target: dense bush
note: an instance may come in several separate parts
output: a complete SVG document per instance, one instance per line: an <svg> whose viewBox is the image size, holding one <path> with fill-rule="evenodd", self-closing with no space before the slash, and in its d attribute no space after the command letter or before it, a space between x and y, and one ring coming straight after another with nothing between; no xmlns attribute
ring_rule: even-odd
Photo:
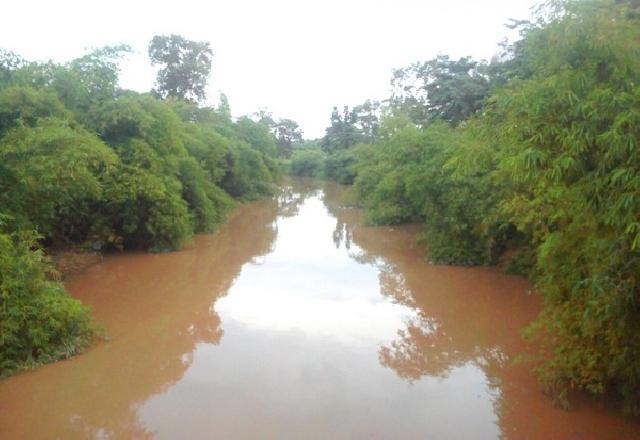
<svg viewBox="0 0 640 440"><path fill-rule="evenodd" d="M0 378L22 369L31 368L39 364L69 357L86 347L94 336L95 331L91 324L89 310L78 301L69 297L60 283L49 280L44 276L52 271L41 250L36 249L36 236L31 233L17 233L9 234L2 232L0 236Z"/></svg>
<svg viewBox="0 0 640 440"><path fill-rule="evenodd" d="M49 117L67 118L71 115L65 108L55 92L50 90L37 89L27 86L22 86L12 85L0 91L0 136L4 135L8 129L16 126L17 124L31 126L35 125L39 119Z"/></svg>
<svg viewBox="0 0 640 440"><path fill-rule="evenodd" d="M428 244L430 260L439 263L468 264L488 264L495 261L503 245L497 238L494 225L483 225L495 202L496 196L477 196L486 184L478 176L462 175L456 171L455 161L459 152L465 149L470 141L467 134L441 122L419 128L405 121L386 121L392 127L386 136L379 138L369 149L361 147L353 152L359 156L359 162L351 168L357 170L356 189L367 210L367 218L374 224L391 224L420 221L425 222L425 240Z"/></svg>
<svg viewBox="0 0 640 440"><path fill-rule="evenodd" d="M357 162L357 153L359 146L356 146L352 148L340 150L327 156L325 160L325 168L324 173L327 178L346 185L350 185L354 183L356 173L354 167Z"/></svg>
<svg viewBox="0 0 640 440"><path fill-rule="evenodd" d="M4 171L0 176L0 201L2 208L13 216L12 224L17 223L16 228L37 229L49 241L58 242L82 241L90 231L95 215L94 208L103 198L106 175L118 164L118 157L98 137L79 126L54 118L44 118L38 120L33 127L21 125L8 131L0 140L0 159Z"/></svg>
<svg viewBox="0 0 640 440"><path fill-rule="evenodd" d="M322 175L324 167L324 155L322 151L318 149L300 149L294 151L291 160L291 173L297 176L318 177Z"/></svg>
<svg viewBox="0 0 640 440"><path fill-rule="evenodd" d="M540 10L534 21L520 27L522 39L509 47L506 59L491 66L493 88L483 108L467 121L419 122L403 115L407 102L419 107L421 101L410 96L397 107L388 107L379 132L371 145L341 152L329 160L327 175L341 182L344 170L355 172L355 186L372 223L424 222L429 258L437 262L464 264L494 264L506 249L514 258L509 266L529 274L546 306L526 333L537 339L542 352L533 358L543 387L563 399L572 388L600 394L613 389L623 398L625 409L640 414L640 148L640 12L634 2L595 0L549 2ZM429 114L429 107L418 109Z"/></svg>
<svg viewBox="0 0 640 440"><path fill-rule="evenodd" d="M8 215L3 217L4 231L0 236L0 360L1 376L22 368L68 356L83 348L93 335L88 314L81 304L67 296L61 285L46 280L45 274L50 270L37 246L89 246L94 249L145 249L161 251L178 249L190 241L195 232L212 232L235 204L233 198L251 199L270 194L278 176L275 139L267 126L243 117L235 124L228 113L174 99L163 101L152 95L122 90L117 87L118 71L114 61L125 48L102 48L65 65L51 63L29 63L7 52L0 51L0 211Z"/></svg>
<svg viewBox="0 0 640 440"><path fill-rule="evenodd" d="M207 179L206 172L199 166L197 161L193 157L188 157L180 160L180 173L179 178L182 184L182 197L187 203L194 217L195 227L195 232L212 232L217 224L219 224L234 204L233 200L223 190Z"/></svg>
<svg viewBox="0 0 640 440"><path fill-rule="evenodd" d="M273 157L276 153L275 139L266 126L244 117L236 124L226 115L182 101L162 101L152 96L117 89L117 72L115 64L109 62L114 53L102 50L94 52L65 66L33 63L16 64L8 83L0 85L0 159L1 207L12 215L11 225L17 228L36 228L48 244L76 243L97 247L140 248L161 250L178 248L190 239L194 232L212 231L223 219L233 204L230 196L251 199L271 193L278 171Z"/></svg>
<svg viewBox="0 0 640 440"><path fill-rule="evenodd" d="M545 310L531 330L545 346L539 369L544 385L551 390L582 388L598 394L612 387L624 397L627 409L640 413L640 206L640 50L640 16L638 9L621 2L615 6L606 1L571 3L552 9L547 23L526 30L523 46L533 75L529 78L512 82L493 96L484 122L497 145L495 177L510 187L501 203L501 211L517 228L528 236L537 256L533 270L536 286L545 300Z"/></svg>
<svg viewBox="0 0 640 440"><path fill-rule="evenodd" d="M246 200L254 199L272 193L274 189L274 178L266 164L261 153L253 149L243 141L233 144L224 159L227 165L225 174L220 182L220 186L232 196Z"/></svg>

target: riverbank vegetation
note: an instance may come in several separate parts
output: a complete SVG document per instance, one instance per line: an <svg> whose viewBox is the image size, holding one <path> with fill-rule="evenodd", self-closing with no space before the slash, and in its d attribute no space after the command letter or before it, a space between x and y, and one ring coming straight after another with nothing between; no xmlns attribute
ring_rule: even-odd
<svg viewBox="0 0 640 440"><path fill-rule="evenodd" d="M66 294L42 249L78 247L97 251L131 249L162 251L181 249L196 233L214 231L236 202L270 195L282 169L300 176L324 177L352 186L371 224L422 223L429 261L436 264L495 265L529 277L544 300L543 312L525 331L541 349L530 358L544 388L564 403L573 389L619 396L626 411L640 414L640 149L640 4L635 0L552 0L539 7L530 21L512 23L520 37L502 46L500 54L489 61L443 55L394 70L391 80L392 94L385 102L368 101L355 107L334 108L325 136L319 141L303 141L300 127L290 119L275 120L266 112L233 120L224 94L216 108L202 104L214 54L207 43L189 41L176 35L154 37L148 53L158 72L156 88L147 94L124 90L118 86L118 60L130 50L125 46L104 47L65 64L26 61L14 53L0 52L0 376L77 353L96 336L87 308Z"/></svg>
<svg viewBox="0 0 640 440"><path fill-rule="evenodd" d="M100 48L66 64L27 61L12 53L0 52L0 376L74 354L86 346L94 335L88 310L65 293L41 248L83 247L94 250L144 249L154 251L177 250L189 242L195 233L214 231L237 201L250 200L271 194L278 177L276 139L268 125L246 117L233 122L225 97L217 109L202 104L213 55L207 43L192 42L175 35L154 37L148 51L159 72L155 91L140 94L118 87L118 60L130 50L125 46Z"/></svg>
<svg viewBox="0 0 640 440"><path fill-rule="evenodd" d="M571 390L585 390L595 394L616 393L629 413L640 413L640 119L640 6L634 1L586 0L549 2L539 8L531 21L513 23L521 38L502 47L502 54L489 62L463 58L456 60L443 55L395 71L392 79L393 95L379 107L368 102L370 112L354 109L334 110L322 144L325 165L317 165L319 152L298 154L298 175L323 167L324 176L353 186L372 224L423 222L429 260L434 263L472 265L504 264L509 271L528 275L544 300L544 310L525 331L542 349L531 358L544 388L565 403Z"/></svg>

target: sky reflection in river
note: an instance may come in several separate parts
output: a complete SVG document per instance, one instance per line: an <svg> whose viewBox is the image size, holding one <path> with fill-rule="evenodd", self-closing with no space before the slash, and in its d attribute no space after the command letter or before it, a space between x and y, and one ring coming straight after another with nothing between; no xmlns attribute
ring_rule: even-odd
<svg viewBox="0 0 640 440"><path fill-rule="evenodd" d="M72 292L94 308L96 318L112 337L81 356L0 382L0 439L92 438L229 439L421 439L568 438L637 439L638 424L612 415L607 409L581 398L574 412L559 411L541 394L528 370L509 361L525 347L517 331L536 315L539 305L525 281L492 269L431 266L424 262L421 251L412 247L416 227L374 228L362 226L361 211L340 206L343 189L335 185L301 181L285 186L276 200L244 205L216 235L199 237L193 249L167 254L128 254L112 257L66 283Z"/></svg>
<svg viewBox="0 0 640 440"><path fill-rule="evenodd" d="M355 246L348 252L341 242L338 248L329 238L335 229L335 220L329 215L319 195L307 199L296 217L278 219L278 237L273 251L259 264L248 265L243 268L241 275L226 297L220 299L214 307L225 325L237 324L258 332L299 332L310 338L331 338L331 342L338 342L346 344L373 344L391 340L405 321L417 315L415 309L396 303L390 298L381 296L377 270L355 262L349 253L361 251Z"/></svg>

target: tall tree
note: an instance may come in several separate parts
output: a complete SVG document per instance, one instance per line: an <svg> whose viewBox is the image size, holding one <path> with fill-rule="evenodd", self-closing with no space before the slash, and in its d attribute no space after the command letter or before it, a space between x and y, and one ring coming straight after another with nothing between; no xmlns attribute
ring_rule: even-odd
<svg viewBox="0 0 640 440"><path fill-rule="evenodd" d="M342 115L335 106L332 112L330 121L331 125L325 129L325 135L322 139L322 148L329 153L348 148L360 142L371 142L378 129L378 121L379 103L367 100L364 104L356 106L350 110L348 106L343 107Z"/></svg>
<svg viewBox="0 0 640 440"><path fill-rule="evenodd" d="M486 61L473 61L470 57L464 57L457 60L452 60L446 55L440 55L435 58L422 63L415 63L405 68L394 71L392 82L393 91L392 102L396 105L402 107L415 123L422 123L436 119L441 119L455 125L466 119L483 106L490 90L490 83L488 78Z"/></svg>
<svg viewBox="0 0 640 440"><path fill-rule="evenodd" d="M26 62L22 57L10 51L0 48L0 85L8 84L11 80L15 71L20 68L24 66Z"/></svg>
<svg viewBox="0 0 640 440"><path fill-rule="evenodd" d="M371 142L377 133L379 124L379 116L380 102L368 100L362 104L354 107L352 111L352 119L360 132L363 142Z"/></svg>
<svg viewBox="0 0 640 440"><path fill-rule="evenodd" d="M195 101L202 101L206 98L205 89L211 70L211 65L213 53L208 42L198 42L188 40L178 35L154 36L149 45L148 52L153 66L161 66L158 72L155 91L163 98L170 97Z"/></svg>
<svg viewBox="0 0 640 440"><path fill-rule="evenodd" d="M279 155L283 157L290 157L292 152L294 143L298 143L302 141L302 132L296 122L290 119L280 119L275 127L275 133Z"/></svg>
<svg viewBox="0 0 640 440"><path fill-rule="evenodd" d="M216 109L219 113L228 118L231 118L231 111L229 101L228 102L228 98L225 93L220 93L218 105Z"/></svg>

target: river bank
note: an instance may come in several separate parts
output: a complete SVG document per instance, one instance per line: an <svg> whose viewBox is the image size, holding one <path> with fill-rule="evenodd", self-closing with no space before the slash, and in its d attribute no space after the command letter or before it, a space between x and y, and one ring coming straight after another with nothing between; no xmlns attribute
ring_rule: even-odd
<svg viewBox="0 0 640 440"><path fill-rule="evenodd" d="M111 336L80 356L0 381L0 438L224 438L233 439L266 438L416 438L526 438L637 439L640 425L587 398L578 398L572 412L561 411L540 390L528 369L511 361L526 347L518 331L536 315L541 305L525 280L491 268L466 268L428 265L413 243L416 227L364 227L361 211L341 204L344 188L334 184L305 181L286 182L276 198L243 205L216 234L198 236L193 246L175 253L126 253L105 256L104 261L66 280L65 285L74 296L93 308L96 320Z"/></svg>

